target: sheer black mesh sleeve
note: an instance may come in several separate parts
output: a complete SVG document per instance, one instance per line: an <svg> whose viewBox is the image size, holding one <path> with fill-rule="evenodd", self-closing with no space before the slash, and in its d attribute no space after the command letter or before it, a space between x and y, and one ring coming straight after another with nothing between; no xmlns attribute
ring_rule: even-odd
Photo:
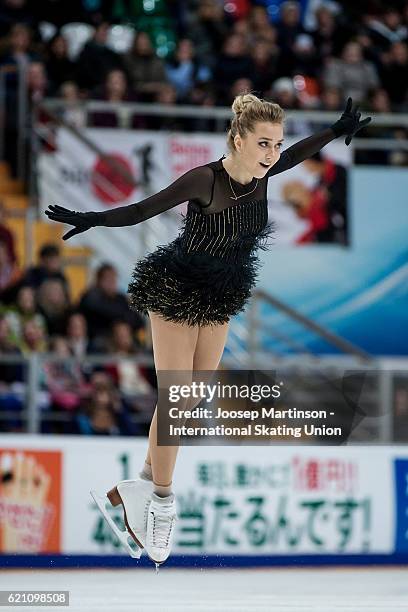
<svg viewBox="0 0 408 612"><path fill-rule="evenodd" d="M190 200L197 201L200 206L208 205L211 200L214 181L214 172L207 166L200 166L187 172L167 187L155 194L139 202L100 213L96 213L95 225L113 227L127 226L137 224L174 207L177 205Z"/></svg>
<svg viewBox="0 0 408 612"><path fill-rule="evenodd" d="M326 145L337 137L335 133L330 127L302 140L283 151L278 162L268 171L267 176L268 177L278 174L291 168L318 152Z"/></svg>

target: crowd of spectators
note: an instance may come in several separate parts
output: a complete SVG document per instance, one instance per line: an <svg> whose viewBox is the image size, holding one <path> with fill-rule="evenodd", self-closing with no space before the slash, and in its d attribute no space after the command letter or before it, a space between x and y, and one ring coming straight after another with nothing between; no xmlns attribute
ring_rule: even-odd
<svg viewBox="0 0 408 612"><path fill-rule="evenodd" d="M42 414L42 431L84 434L146 434L155 404L156 388L148 321L129 307L127 297L118 290L118 276L114 267L109 263L103 263L97 268L94 281L76 301L72 301L70 286L63 270L59 247L55 244L46 244L40 249L38 265L20 271L16 263L13 239L6 227L0 224L0 356L0 412L10 417L0 419L0 431L24 431L25 424L20 414L24 407L28 381L28 370L22 359L35 353L42 355L37 382L40 391L37 401ZM99 363L91 358L109 355L109 360ZM152 365L135 362L138 356L143 358Z"/></svg>
<svg viewBox="0 0 408 612"><path fill-rule="evenodd" d="M152 3L158 15L164 15L173 28L174 48L168 45L167 54L159 53L157 39L149 29L142 3L110 2L69 2L54 0L3 0L0 16L0 65L26 64L30 99L34 101L49 96L63 98L71 107L71 117L81 124L81 115L72 112L76 102L85 99L171 103L211 106L229 106L237 92L252 90L262 96L279 102L287 109L341 110L347 97L351 96L367 111L408 111L408 2L401 0L365 0L359 3L324 1L253 1L193 0ZM91 37L72 55L63 27L67 20L88 22L94 28ZM112 23L132 24L134 36L126 52L118 53L109 42L109 28ZM169 128L168 122L156 119L137 122L134 127ZM95 125L119 125L117 116L94 116ZM310 2L316 9L307 20L305 9ZM45 20L54 27L52 36L41 25ZM117 4L141 7L119 11ZM11 95L8 110L12 115L16 108ZM181 127L196 129L195 122ZM154 22L153 13L148 18Z"/></svg>

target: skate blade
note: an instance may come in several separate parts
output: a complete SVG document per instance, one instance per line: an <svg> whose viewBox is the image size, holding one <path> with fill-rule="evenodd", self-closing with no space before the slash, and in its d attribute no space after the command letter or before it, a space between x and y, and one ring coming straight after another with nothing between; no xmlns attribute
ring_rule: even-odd
<svg viewBox="0 0 408 612"><path fill-rule="evenodd" d="M134 542L134 540L127 530L121 531L112 518L106 508L106 503L110 503L106 495L99 495L96 491L92 490L89 492L112 530L132 558L139 559L142 553L142 549ZM134 546L135 547L130 546L129 537Z"/></svg>

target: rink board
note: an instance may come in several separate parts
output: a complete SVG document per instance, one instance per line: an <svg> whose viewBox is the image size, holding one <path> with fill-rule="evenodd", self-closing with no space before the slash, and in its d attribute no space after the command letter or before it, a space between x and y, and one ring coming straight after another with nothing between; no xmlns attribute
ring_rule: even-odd
<svg viewBox="0 0 408 612"><path fill-rule="evenodd" d="M406 563L408 555L408 448L401 446L306 447L273 445L275 446L183 447L179 452L174 482L179 514L171 564L196 567L212 566L369 564ZM0 495L0 547L3 565L14 567L27 565L41 567L95 566L124 567L136 564L147 565L146 557L136 562L122 551L89 494L91 488L104 493L120 480L135 477L145 458L146 440L130 438L86 438L78 436L28 436L0 435L0 463L3 483ZM22 484L30 470L47 478L28 494ZM120 522L122 514L119 508L112 509L112 517ZM18 464L20 472L14 479Z"/></svg>

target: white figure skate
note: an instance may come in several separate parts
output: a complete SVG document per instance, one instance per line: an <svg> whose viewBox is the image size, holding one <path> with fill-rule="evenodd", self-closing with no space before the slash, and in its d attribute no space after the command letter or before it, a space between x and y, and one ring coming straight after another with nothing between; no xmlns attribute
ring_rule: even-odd
<svg viewBox="0 0 408 612"><path fill-rule="evenodd" d="M99 509L112 530L118 538L121 543L133 558L140 558L145 544L147 524L147 515L153 489L153 482L139 478L135 480L125 480L120 482L108 492L104 495L99 495L96 491L92 490L90 492ZM122 503L124 514L124 520L126 527L125 531L120 530L118 526L111 517L106 506L107 500L115 507ZM128 541L130 537L133 545Z"/></svg>
<svg viewBox="0 0 408 612"><path fill-rule="evenodd" d="M175 523L178 519L176 510L175 497L173 493L168 498L162 498L153 493L151 497L151 501L148 510L147 527L145 545L145 549L149 557L156 563L156 571L160 564L167 560L170 553Z"/></svg>

